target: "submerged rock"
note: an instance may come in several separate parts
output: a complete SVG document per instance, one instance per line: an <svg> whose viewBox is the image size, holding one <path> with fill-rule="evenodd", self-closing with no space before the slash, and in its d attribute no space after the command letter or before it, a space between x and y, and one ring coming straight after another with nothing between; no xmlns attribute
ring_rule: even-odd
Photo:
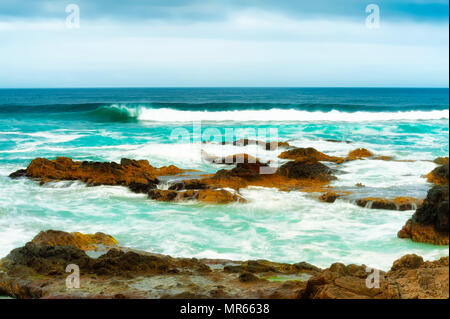
<svg viewBox="0 0 450 319"><path fill-rule="evenodd" d="M368 198L360 199L356 201L356 204L361 207L373 209L400 210L398 211L412 210L416 209L422 202L422 200L416 198L410 197L397 197L392 199L376 198L370 197Z"/></svg>
<svg viewBox="0 0 450 319"><path fill-rule="evenodd" d="M426 198L416 211L412 217L398 233L398 237L403 238L411 238L413 241L429 243L440 245L449 245L449 189L448 184L444 186L434 186L428 193Z"/></svg>

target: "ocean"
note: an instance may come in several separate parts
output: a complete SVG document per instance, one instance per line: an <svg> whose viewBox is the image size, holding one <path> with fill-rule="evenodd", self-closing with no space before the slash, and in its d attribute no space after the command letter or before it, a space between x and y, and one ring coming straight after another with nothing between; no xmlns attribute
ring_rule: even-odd
<svg viewBox="0 0 450 319"><path fill-rule="evenodd" d="M423 244L397 238L397 233L414 211L394 211L369 209L356 206L351 200L363 197L384 197L409 196L424 198L430 185L423 176L437 166L431 160L449 153L449 89L352 88L99 88L95 89L0 89L0 257L32 239L39 231L51 229L89 233L100 231L114 236L121 245L176 257L223 258L239 260L260 259L282 262L308 262L320 267L326 267L335 262L363 264L388 270L394 260L408 253L415 253L429 260L448 255L448 247ZM248 146L223 145L211 136L225 139L227 132L233 132L235 140L239 134L260 138L259 133L273 129L277 139L298 147L312 147L329 155L344 156L353 149L363 147L378 155L384 155L408 162L369 160L354 161L339 165L342 172L331 185L355 193L332 204L319 202L313 194L254 187L241 190L242 195L249 201L245 204L209 205L194 202L182 203L164 203L148 200L145 195L132 193L127 188L110 186L88 187L78 182L53 182L40 186L38 182L25 179L12 180L7 176L12 172L26 167L33 158L65 156L78 160L118 161L122 158L146 159L154 166L171 165L212 173L225 167L202 160L201 152L219 156L246 152L276 164L279 152ZM174 132L187 132L187 138L178 138ZM355 187L356 182L364 184L364 188Z"/></svg>

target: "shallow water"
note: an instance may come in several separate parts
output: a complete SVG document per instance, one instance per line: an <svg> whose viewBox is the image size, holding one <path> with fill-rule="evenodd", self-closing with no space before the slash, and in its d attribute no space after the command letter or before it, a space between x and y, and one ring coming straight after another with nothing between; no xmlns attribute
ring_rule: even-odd
<svg viewBox="0 0 450 319"><path fill-rule="evenodd" d="M225 113L212 112L233 95L235 100L250 99L245 93L229 91L220 101L218 92L208 97L194 90L187 99L185 92L182 96L191 106L164 106L164 110L149 107L148 99L166 102L181 96L169 91L154 93L127 95L116 93L115 104L101 105L73 106L63 105L60 100L80 103L80 97L73 92L55 94L56 102L45 95L32 98L32 93L15 92L13 97L0 99L0 253L0 257L28 241L41 230L56 229L89 233L99 231L113 235L124 246L176 256L241 259L260 258L283 262L308 262L323 268L335 262L366 264L388 270L396 258L408 253L415 253L429 260L448 255L448 248L411 242L397 238L396 234L413 212L405 212L363 209L346 200L339 200L333 204L319 203L312 194L279 191L274 189L252 188L240 191L249 203L214 206L195 203L158 203L120 187L89 187L77 182L58 182L41 186L36 182L24 179L12 180L7 177L11 172L24 167L35 157L67 156L80 160L118 161L123 157L148 160L153 166L174 165L211 172L224 167L202 161L201 150L213 155L226 155L246 152L279 166L283 161L276 162L279 151L267 151L255 146L240 147L210 143L191 143L199 140L198 121L192 124L191 120L203 119L201 125L202 141L208 140L208 130L215 129L225 135L226 129L245 129L247 133L259 129L277 128L278 139L299 147L313 147L330 155L343 156L355 148L364 147L379 155L387 155L399 159L420 160L413 162L391 162L371 160L349 162L339 167L343 172L332 185L370 196L384 197L409 196L424 198L430 186L422 176L437 166L431 160L439 156L448 156L448 90L436 95L398 92L384 95L379 93L364 98L363 94L354 94L360 114L350 107L351 93L335 94L335 100L341 101L344 106L333 111L325 108L309 110L297 95L308 95L307 102L334 98L328 93L291 93L277 99L265 91L258 100L269 103L243 111L233 104L224 105ZM113 97L102 91L84 96L86 103ZM187 140L170 140L173 129L188 131ZM192 107L195 94L202 103L214 100L215 105ZM375 110L361 105L378 99L384 101ZM31 110L10 105L34 105ZM367 188L357 189L355 183L363 183ZM204 111L203 107L213 107L212 111ZM345 142L330 142L328 138ZM394 108L397 102L400 113ZM272 111L277 107L284 111Z"/></svg>

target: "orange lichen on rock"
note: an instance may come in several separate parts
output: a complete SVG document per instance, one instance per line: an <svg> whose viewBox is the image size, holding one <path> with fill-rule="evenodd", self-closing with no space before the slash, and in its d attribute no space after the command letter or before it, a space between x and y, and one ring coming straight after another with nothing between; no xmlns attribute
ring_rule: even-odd
<svg viewBox="0 0 450 319"><path fill-rule="evenodd" d="M37 245L62 246L71 246L76 247L82 250L97 250L100 246L111 247L117 247L118 243L112 236L99 232L95 234L84 234L77 232L69 233L62 231L47 230L49 231L42 231L31 241Z"/></svg>
<svg viewBox="0 0 450 319"><path fill-rule="evenodd" d="M297 148L283 152L277 157L284 159L292 159L302 161L310 160L323 161L339 163L343 163L344 159L340 157L329 156L310 147L311 148Z"/></svg>

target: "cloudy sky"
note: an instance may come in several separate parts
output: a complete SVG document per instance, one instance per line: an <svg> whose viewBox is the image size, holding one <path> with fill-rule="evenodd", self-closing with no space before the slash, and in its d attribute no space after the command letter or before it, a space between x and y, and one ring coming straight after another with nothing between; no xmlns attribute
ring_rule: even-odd
<svg viewBox="0 0 450 319"><path fill-rule="evenodd" d="M340 0L136 0L119 1L98 0L0 0L0 87L67 87L234 86L353 86L448 87L449 47L449 2L441 0L386 0L382 1ZM380 7L380 28L368 28L366 7L373 2ZM80 12L80 28L68 28L66 8L70 3L78 5Z"/></svg>

